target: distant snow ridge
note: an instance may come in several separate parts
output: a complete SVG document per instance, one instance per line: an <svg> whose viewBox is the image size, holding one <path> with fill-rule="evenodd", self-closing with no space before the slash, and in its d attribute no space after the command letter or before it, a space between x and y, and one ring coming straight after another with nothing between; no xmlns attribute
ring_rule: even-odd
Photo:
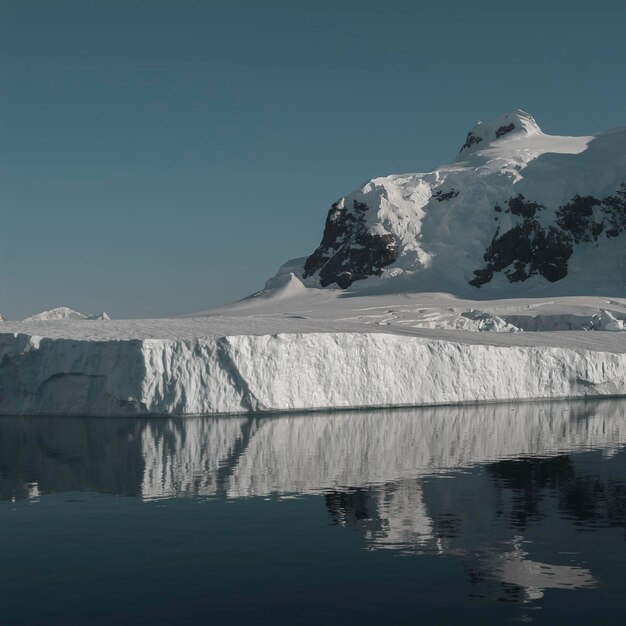
<svg viewBox="0 0 626 626"><path fill-rule="evenodd" d="M44 311L23 319L22 321L44 321L67 320L108 320L111 318L104 312L93 315L86 315L68 307L59 307Z"/></svg>
<svg viewBox="0 0 626 626"><path fill-rule="evenodd" d="M554 283L570 292L587 293L624 288L626 209L626 128L584 137L553 136L543 133L531 115L518 109L487 123L479 122L469 133L454 163L428 172L375 178L331 205L320 246L296 266L291 261L289 269L309 287L335 286L362 290L383 285L387 291L446 291L466 296L486 290L518 295L522 291L553 290Z"/></svg>
<svg viewBox="0 0 626 626"><path fill-rule="evenodd" d="M518 313L504 313L500 316L474 309L464 311L459 314L447 312L443 309L424 314L418 319L409 321L411 328L450 329L484 332L515 332L528 331L532 332L555 331L571 331L576 330L618 332L626 330L625 321L616 317L612 312L602 309L595 314L581 315L576 315L566 312L549 315L525 315ZM388 325L401 325L390 315Z"/></svg>

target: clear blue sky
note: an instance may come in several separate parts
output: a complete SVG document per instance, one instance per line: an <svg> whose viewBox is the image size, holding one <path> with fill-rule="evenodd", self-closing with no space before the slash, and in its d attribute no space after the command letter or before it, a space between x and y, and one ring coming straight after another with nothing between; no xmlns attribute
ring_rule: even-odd
<svg viewBox="0 0 626 626"><path fill-rule="evenodd" d="M259 288L284 260L310 253L320 240L327 210L332 202L372 176L429 169L453 159L473 123L519 107L531 112L546 133L587 134L626 124L626 4L615 1L442 2L343 0L276 1L108 0L0 0L0 311L12 319L63 304L88 312L107 311L114 317L156 316L194 311L243 297Z"/></svg>

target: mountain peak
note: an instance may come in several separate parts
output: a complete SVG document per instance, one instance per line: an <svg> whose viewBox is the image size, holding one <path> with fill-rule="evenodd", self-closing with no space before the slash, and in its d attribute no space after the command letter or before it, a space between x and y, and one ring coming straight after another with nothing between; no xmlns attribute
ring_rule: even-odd
<svg viewBox="0 0 626 626"><path fill-rule="evenodd" d="M460 151L460 155L463 156L470 154L482 148L486 145L502 138L509 138L516 135L534 135L543 133L540 128L532 116L521 109L504 114L495 119L485 123L480 121L471 129Z"/></svg>
<svg viewBox="0 0 626 626"><path fill-rule="evenodd" d="M590 136L561 136L544 134L529 113L517 109L474 127L456 162L425 173L408 173L371 179L330 206L320 244L305 260L293 261L279 273L291 272L308 287L323 288L332 285L361 292L444 291L458 295L475 294L478 288L501 294L521 290L520 282L528 293L546 289L551 293L583 293L588 289L596 293L606 288L607 295L623 294L626 287L623 270L626 261L626 127ZM564 281L553 291L549 284Z"/></svg>

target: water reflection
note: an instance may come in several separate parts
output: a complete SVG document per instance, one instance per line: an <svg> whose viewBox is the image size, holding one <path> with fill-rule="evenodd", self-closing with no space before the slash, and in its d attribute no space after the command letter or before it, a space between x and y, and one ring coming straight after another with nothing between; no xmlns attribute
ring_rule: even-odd
<svg viewBox="0 0 626 626"><path fill-rule="evenodd" d="M539 462L530 458L595 448L609 455L626 442L625 403L618 401L597 402L538 403L343 413L308 414L291 417L246 417L173 419L81 418L0 418L0 497L7 499L27 497L35 484L39 492L90 490L119 495L138 495L146 499L155 498L222 495L234 497L344 490L411 479L503 459L516 459L515 463L503 461L491 470L495 483L521 489L526 484L527 509L532 516L533 495L542 484L542 474L555 463L560 468L562 460ZM529 458L526 465L517 462L520 457Z"/></svg>
<svg viewBox="0 0 626 626"><path fill-rule="evenodd" d="M622 447L626 440L626 404L622 401L539 403L268 417L160 419L1 418L0 423L0 499L9 500L36 498L51 492L88 491L153 499L180 497L239 497L322 493L331 524L359 531L367 550L391 550L400 555L435 554L452 556L461 561L473 598L521 602L540 599L547 589L583 588L598 585L598 574L579 554L599 554L598 541L613 545L616 536L589 532L613 528L626 529L626 488Z"/></svg>

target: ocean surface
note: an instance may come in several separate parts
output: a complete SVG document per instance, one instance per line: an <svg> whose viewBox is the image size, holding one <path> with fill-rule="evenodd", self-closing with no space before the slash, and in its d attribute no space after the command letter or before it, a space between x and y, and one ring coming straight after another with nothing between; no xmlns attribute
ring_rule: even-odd
<svg viewBox="0 0 626 626"><path fill-rule="evenodd" d="M626 609L626 400L510 404L269 416L128 419L0 417L0 625L75 624L359 624L624 624Z"/></svg>

